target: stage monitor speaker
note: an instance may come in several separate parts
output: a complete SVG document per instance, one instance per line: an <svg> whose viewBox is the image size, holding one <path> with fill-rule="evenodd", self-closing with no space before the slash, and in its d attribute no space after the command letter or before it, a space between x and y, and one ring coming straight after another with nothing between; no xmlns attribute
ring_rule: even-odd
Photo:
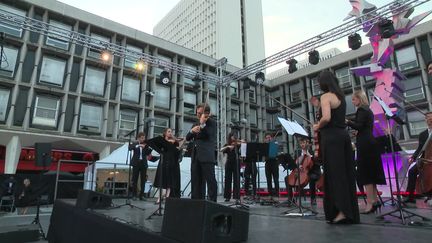
<svg viewBox="0 0 432 243"><path fill-rule="evenodd" d="M35 143L34 147L35 149L35 158L36 166L41 167L49 167L51 164L51 144L49 143Z"/></svg>
<svg viewBox="0 0 432 243"><path fill-rule="evenodd" d="M31 224L29 225L5 226L0 227L0 242L11 243L31 242L38 241L39 239L39 226L36 224Z"/></svg>
<svg viewBox="0 0 432 243"><path fill-rule="evenodd" d="M248 237L249 221L249 212L221 205L213 202L202 200L184 199L168 198L165 207L165 213L162 226L162 236L183 242L194 243L214 243L237 242L246 241Z"/></svg>
<svg viewBox="0 0 432 243"><path fill-rule="evenodd" d="M111 197L101 193L96 192L89 190L79 190L78 195L76 203L76 207L85 209L89 208L94 209L99 209L111 207L112 201Z"/></svg>

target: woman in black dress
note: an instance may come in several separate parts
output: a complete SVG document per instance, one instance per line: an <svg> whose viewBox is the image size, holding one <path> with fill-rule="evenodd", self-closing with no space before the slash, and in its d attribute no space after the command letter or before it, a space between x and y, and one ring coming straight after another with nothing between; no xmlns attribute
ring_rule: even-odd
<svg viewBox="0 0 432 243"><path fill-rule="evenodd" d="M314 131L320 131L320 146L322 159L324 167L324 208L326 220L331 223L341 224L342 223L359 223L359 214L356 193L354 165L352 155L352 150L350 138L346 129L345 121L346 105L344 95L338 84L337 78L329 71L322 71L318 79L321 90L325 92L321 97L321 103L322 117L318 124L314 125Z"/></svg>
<svg viewBox="0 0 432 243"><path fill-rule="evenodd" d="M365 93L362 90L358 90L353 93L352 100L353 105L357 107L356 117L354 121L346 120L347 125L358 131L356 137L356 144L358 153L357 180L360 185L364 185L367 197L367 204L364 213L371 213L381 206L377 197L378 192L376 186L377 184L384 185L386 184L385 177L382 165L381 157L378 149L378 145L372 133L374 122L374 116L372 112L369 108L368 100Z"/></svg>
<svg viewBox="0 0 432 243"><path fill-rule="evenodd" d="M179 152L178 148L179 144L179 140L173 136L172 129L166 128L164 131L162 136L166 139L165 140L173 145L168 148L163 154L163 161L158 163L158 165L154 182L154 187L161 189L161 188L166 189L165 197L180 197L180 177ZM159 203L159 197L158 200L156 203Z"/></svg>
<svg viewBox="0 0 432 243"><path fill-rule="evenodd" d="M240 197L240 179L239 175L240 171L238 157L239 159L238 142L235 133L231 132L228 136L228 141L220 151L227 154L227 160L225 164L225 178L224 197L226 202L230 201L231 197L231 190L233 187L233 198L239 201Z"/></svg>

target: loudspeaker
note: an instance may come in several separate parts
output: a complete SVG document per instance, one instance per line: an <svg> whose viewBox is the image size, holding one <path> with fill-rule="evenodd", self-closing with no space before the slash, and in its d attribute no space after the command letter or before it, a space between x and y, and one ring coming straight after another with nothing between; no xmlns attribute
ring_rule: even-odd
<svg viewBox="0 0 432 243"><path fill-rule="evenodd" d="M51 164L51 144L49 143L35 143L35 158L36 166L43 167L49 167Z"/></svg>
<svg viewBox="0 0 432 243"><path fill-rule="evenodd" d="M79 190L78 195L76 203L76 207L85 209L89 208L93 209L97 209L106 208L111 206L112 201L111 197L101 193L96 192L89 190Z"/></svg>
<svg viewBox="0 0 432 243"><path fill-rule="evenodd" d="M249 212L224 206L213 202L202 200L184 199L168 198L165 207L165 213L162 226L162 236L183 242L192 243L216 243L237 242L246 241L248 237L249 221Z"/></svg>
<svg viewBox="0 0 432 243"><path fill-rule="evenodd" d="M37 224L32 224L30 225L5 226L0 227L0 242L16 243L21 242L29 242L38 241L39 239L39 229Z"/></svg>

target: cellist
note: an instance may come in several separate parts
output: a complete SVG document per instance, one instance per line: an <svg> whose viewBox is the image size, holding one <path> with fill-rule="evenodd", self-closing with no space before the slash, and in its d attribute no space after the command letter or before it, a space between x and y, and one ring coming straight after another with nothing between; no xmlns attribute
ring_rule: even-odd
<svg viewBox="0 0 432 243"><path fill-rule="evenodd" d="M418 147L414 153L407 162L410 164L414 163L429 136L432 132L432 112L428 112L425 114L425 118L428 128L419 134ZM408 182L406 190L409 194L407 199L403 202L408 203L414 203L416 202L414 198L414 192L416 187L416 183L417 177L419 173L418 166L414 165L409 171L408 174Z"/></svg>
<svg viewBox="0 0 432 243"><path fill-rule="evenodd" d="M302 151L300 156L296 159L296 163L300 172L300 180L298 180L298 175L297 168L291 171L290 175L285 177L285 182L288 194L288 201L293 203L293 195L292 188L295 186L299 186L304 187L310 181L309 186L311 189L311 201L315 199L315 180L309 181L308 171L313 168L313 163L312 156L308 150L310 146L308 138L299 138L299 144Z"/></svg>

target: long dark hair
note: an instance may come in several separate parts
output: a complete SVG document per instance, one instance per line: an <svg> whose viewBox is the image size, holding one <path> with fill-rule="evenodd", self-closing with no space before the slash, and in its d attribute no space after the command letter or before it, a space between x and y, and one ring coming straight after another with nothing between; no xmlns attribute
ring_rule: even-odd
<svg viewBox="0 0 432 243"><path fill-rule="evenodd" d="M235 140L237 139L237 133L233 131L228 134L227 143L229 145ZM230 137L233 137L234 136L234 140Z"/></svg>
<svg viewBox="0 0 432 243"><path fill-rule="evenodd" d="M319 86L320 84L320 89L324 92L330 92L335 94L340 100L344 100L344 96L343 92L339 86L339 81L335 75L331 72L327 70L321 72L318 78Z"/></svg>

